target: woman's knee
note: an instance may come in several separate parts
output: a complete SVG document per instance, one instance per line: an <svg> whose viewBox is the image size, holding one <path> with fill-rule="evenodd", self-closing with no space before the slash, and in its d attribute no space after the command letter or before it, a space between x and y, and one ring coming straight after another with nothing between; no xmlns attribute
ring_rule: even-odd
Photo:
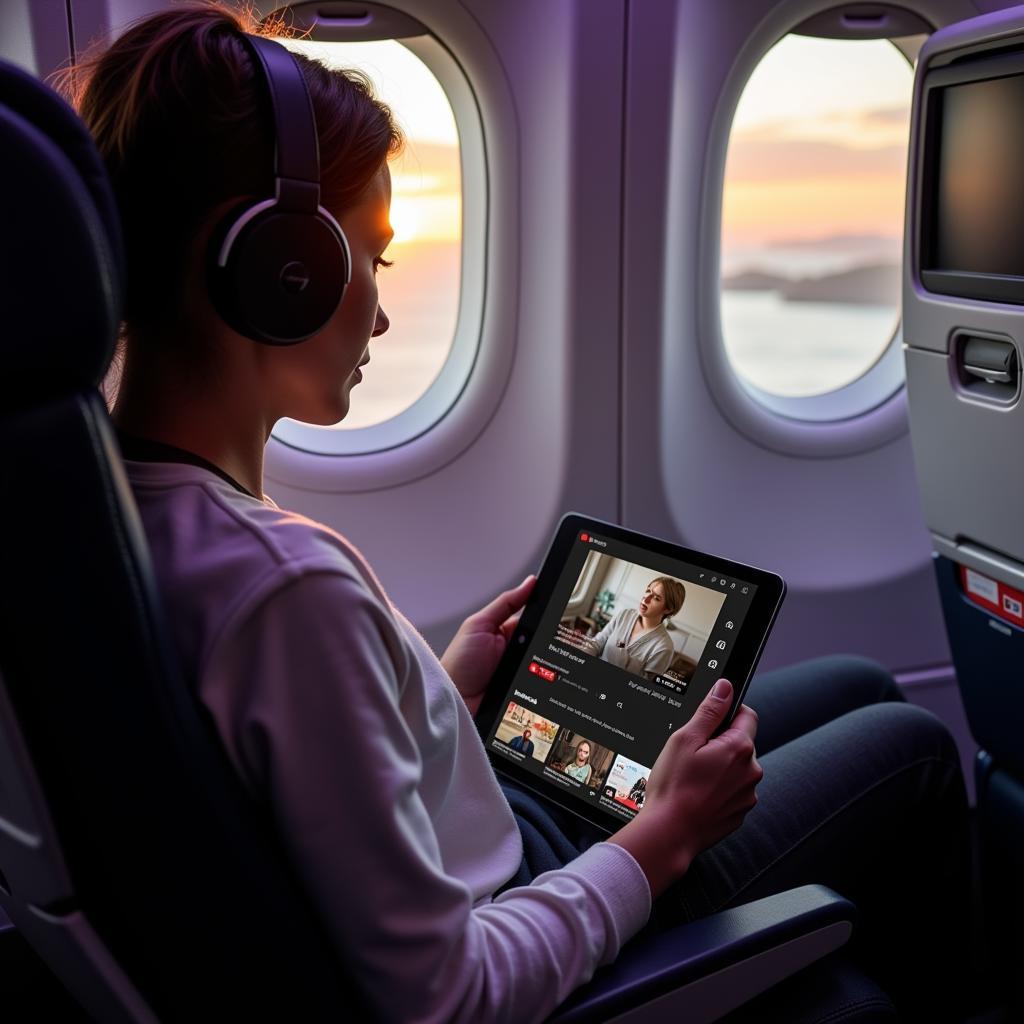
<svg viewBox="0 0 1024 1024"><path fill-rule="evenodd" d="M919 706L904 702L881 702L853 713L858 717L860 727L871 733L876 742L882 742L908 760L933 759L945 762L959 771L960 765L959 752L952 734L943 722L931 712Z"/></svg>
<svg viewBox="0 0 1024 1024"><path fill-rule="evenodd" d="M905 702L905 697L890 671L873 659L861 655L845 654L837 654L819 657L800 663L799 670L817 680L817 684L828 687L844 706L856 707L889 702Z"/></svg>
<svg viewBox="0 0 1024 1024"><path fill-rule="evenodd" d="M889 672L879 664L866 658L847 655L832 655L802 662L758 676L752 683L745 699L760 715L759 744L763 752L774 749L792 740L856 709L880 703L902 702L902 694Z"/></svg>
<svg viewBox="0 0 1024 1024"><path fill-rule="evenodd" d="M828 710L828 715L818 712L819 724L839 714L843 714L853 709L878 703L903 702L905 698L890 672L876 661L862 656L839 654L810 659L760 675L752 682L750 703L759 711L758 702L765 703L766 709L777 703L790 713L794 704Z"/></svg>

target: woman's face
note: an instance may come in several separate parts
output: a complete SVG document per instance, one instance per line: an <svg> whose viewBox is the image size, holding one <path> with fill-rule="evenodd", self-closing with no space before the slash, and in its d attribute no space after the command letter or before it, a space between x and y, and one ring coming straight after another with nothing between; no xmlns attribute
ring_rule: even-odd
<svg viewBox="0 0 1024 1024"><path fill-rule="evenodd" d="M352 262L351 280L337 310L326 326L315 336L295 346L278 348L266 347L266 382L272 391L272 405L275 419L285 416L316 425L331 425L343 419L349 411L351 390L362 378L362 368L370 359L368 348L371 338L384 334L390 323L378 303L377 273L383 253L393 234L389 221L392 182L386 164L368 187L360 203L349 210L338 220L348 239Z"/></svg>
<svg viewBox="0 0 1024 1024"><path fill-rule="evenodd" d="M660 622L664 614L665 602L664 589L661 583L654 582L647 587L639 605L640 612L643 617L651 617Z"/></svg>
<svg viewBox="0 0 1024 1024"><path fill-rule="evenodd" d="M590 754L590 746L585 741L577 747L576 756L576 763L581 765L586 763L588 761Z"/></svg>

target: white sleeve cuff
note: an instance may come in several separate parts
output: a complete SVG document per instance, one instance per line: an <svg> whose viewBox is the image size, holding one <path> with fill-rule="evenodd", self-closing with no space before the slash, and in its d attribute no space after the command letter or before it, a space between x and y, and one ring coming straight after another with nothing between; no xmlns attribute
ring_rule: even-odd
<svg viewBox="0 0 1024 1024"><path fill-rule="evenodd" d="M650 887L645 874L633 856L623 846L599 841L561 870L585 877L603 896L616 926L620 946L639 931L648 922L652 904Z"/></svg>

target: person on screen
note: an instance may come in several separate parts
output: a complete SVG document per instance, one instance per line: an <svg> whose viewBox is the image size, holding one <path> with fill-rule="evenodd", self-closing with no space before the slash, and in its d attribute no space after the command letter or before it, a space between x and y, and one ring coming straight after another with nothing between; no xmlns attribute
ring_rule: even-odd
<svg viewBox="0 0 1024 1024"><path fill-rule="evenodd" d="M71 67L76 103L106 166L125 231L127 275L124 316L108 397L177 655L240 783L260 802L336 949L338 963L367 1006L367 1020L541 1022L646 924L669 926L796 885L827 880L859 905L862 956L901 987L911 1009L955 974L960 839L967 837L958 749L938 719L905 703L890 673L863 658L832 658L789 667L750 685L750 703L724 724L734 704L731 683L721 679L670 737L652 766L643 809L612 836L582 831L577 818L494 773L474 718L535 581L529 576L465 618L440 659L389 597L361 552L336 529L279 506L264 494L264 447L283 416L328 427L345 419L373 348L390 324L379 303L377 278L391 234L389 157L401 146L401 132L364 75L295 56L310 93L320 152L321 205L339 220L351 248L351 281L331 321L299 345L266 346L237 331L217 307L207 268L217 225L241 202L274 195L275 142L270 98L241 35L261 30L246 6L181 1L128 27L108 46ZM621 648L650 670L667 654L657 623L683 599L665 577L652 582ZM385 508L402 490L367 496ZM530 244L562 252L542 231ZM413 505L392 514L415 523ZM535 182L536 201L551 183Z"/></svg>
<svg viewBox="0 0 1024 1024"><path fill-rule="evenodd" d="M676 650L664 622L682 608L686 594L684 584L673 578L662 576L650 580L636 608L623 609L614 616L597 635L582 642L581 646L590 653L598 655L603 660L636 675L641 675L650 679L665 672L672 662Z"/></svg>
<svg viewBox="0 0 1024 1024"><path fill-rule="evenodd" d="M591 748L589 742L583 740L576 747L573 760L563 770L565 774L584 784L588 783L592 774L592 767L589 763Z"/></svg>
<svg viewBox="0 0 1024 1024"><path fill-rule="evenodd" d="M532 756L534 749L534 745L531 738L532 734L531 730L527 727L521 736L517 736L509 743L509 747L514 750L522 753L527 757Z"/></svg>

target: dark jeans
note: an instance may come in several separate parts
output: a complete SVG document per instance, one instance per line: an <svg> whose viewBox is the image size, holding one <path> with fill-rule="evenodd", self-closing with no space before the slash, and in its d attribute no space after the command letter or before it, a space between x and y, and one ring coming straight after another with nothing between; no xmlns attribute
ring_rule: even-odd
<svg viewBox="0 0 1024 1024"><path fill-rule="evenodd" d="M758 791L758 803L738 831L698 856L683 879L657 902L650 927L662 928L807 883L827 884L857 904L861 916L849 953L892 997L904 1020L956 1020L959 1013L960 980L967 972L968 841L966 799L956 746L944 726L931 714L907 703L889 674L870 660L831 656L762 675L753 681L745 701L760 715L756 749L765 774ZM564 864L566 851L584 848L600 837L572 816L551 811L561 833L544 852L530 851L544 830L536 821L523 823L524 794L508 794L524 833L527 862L521 875L532 877L550 856Z"/></svg>

